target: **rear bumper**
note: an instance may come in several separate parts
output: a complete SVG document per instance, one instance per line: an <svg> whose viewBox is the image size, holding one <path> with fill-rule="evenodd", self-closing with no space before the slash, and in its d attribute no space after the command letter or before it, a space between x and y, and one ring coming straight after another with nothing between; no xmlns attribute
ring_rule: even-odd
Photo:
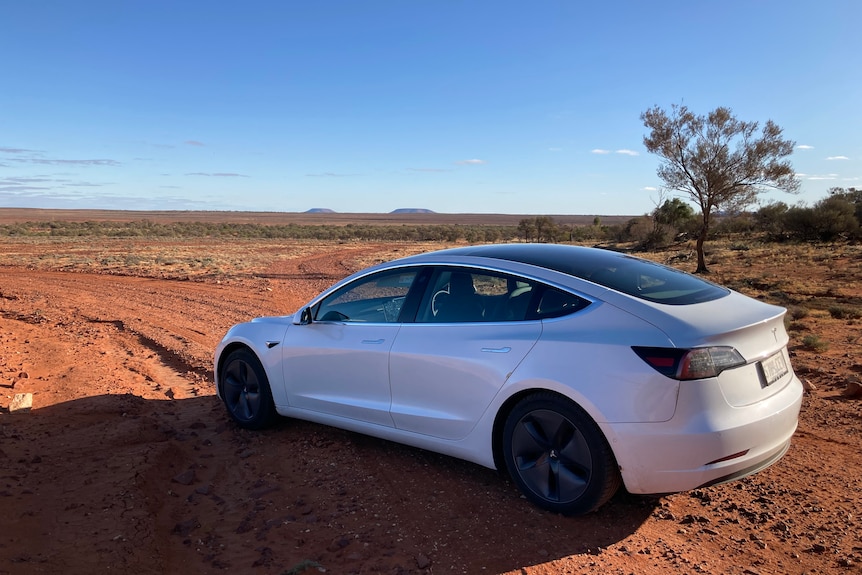
<svg viewBox="0 0 862 575"><path fill-rule="evenodd" d="M736 471L730 474L710 481L702 486L704 487L729 482L758 472L769 467L783 457L790 447L791 442L789 439L781 448L772 455L747 468Z"/></svg>
<svg viewBox="0 0 862 575"><path fill-rule="evenodd" d="M602 425L616 457L626 488L630 493L651 494L678 492L737 479L764 469L779 460L788 450L791 438L797 427L803 392L802 384L794 374L779 392L765 400L745 407L733 407L728 405L714 380L681 385L677 411L670 421L659 423L616 423Z"/></svg>

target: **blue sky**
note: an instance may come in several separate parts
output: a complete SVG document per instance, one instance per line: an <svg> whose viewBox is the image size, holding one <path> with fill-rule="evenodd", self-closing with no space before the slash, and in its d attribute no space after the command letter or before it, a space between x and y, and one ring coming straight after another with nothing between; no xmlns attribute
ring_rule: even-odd
<svg viewBox="0 0 862 575"><path fill-rule="evenodd" d="M791 160L803 184L799 196L770 192L763 199L813 203L834 187L862 187L862 49L859 42L862 3L857 0L599 1L361 0L325 1L5 0L0 8L0 207L302 211L325 207L341 212L383 212L414 206L441 212L634 215L651 211L658 197L657 158L644 150L641 113L650 107L683 103L698 114L726 105L742 120L775 121L798 146Z"/></svg>

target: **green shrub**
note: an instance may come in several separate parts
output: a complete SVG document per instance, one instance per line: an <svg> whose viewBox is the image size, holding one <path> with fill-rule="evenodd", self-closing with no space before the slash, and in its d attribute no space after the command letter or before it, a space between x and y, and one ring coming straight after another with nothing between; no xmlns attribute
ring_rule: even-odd
<svg viewBox="0 0 862 575"><path fill-rule="evenodd" d="M803 347L808 350L816 352L821 352L826 351L829 347L829 342L822 340L819 336L811 334L804 337L802 341Z"/></svg>
<svg viewBox="0 0 862 575"><path fill-rule="evenodd" d="M799 320L803 319L808 316L810 312L807 308L800 306L796 306L789 308L788 313L793 320Z"/></svg>
<svg viewBox="0 0 862 575"><path fill-rule="evenodd" d="M847 306L835 305L828 308L828 310L832 318L837 319L858 319L862 318L862 312L858 309Z"/></svg>

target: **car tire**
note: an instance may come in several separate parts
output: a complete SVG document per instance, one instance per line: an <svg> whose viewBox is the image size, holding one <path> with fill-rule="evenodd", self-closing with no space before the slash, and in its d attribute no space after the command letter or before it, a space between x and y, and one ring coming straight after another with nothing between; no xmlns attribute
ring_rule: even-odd
<svg viewBox="0 0 862 575"><path fill-rule="evenodd" d="M220 371L220 395L230 416L239 426L249 429L261 429L273 423L277 416L266 372L256 355L247 348L241 348L233 351L227 356Z"/></svg>
<svg viewBox="0 0 862 575"><path fill-rule="evenodd" d="M601 430L583 409L569 400L551 392L541 392L530 395L519 402L508 415L503 431L503 455L510 476L527 499L541 508L566 515L582 515L596 510L610 499L620 486L621 480L616 460Z"/></svg>

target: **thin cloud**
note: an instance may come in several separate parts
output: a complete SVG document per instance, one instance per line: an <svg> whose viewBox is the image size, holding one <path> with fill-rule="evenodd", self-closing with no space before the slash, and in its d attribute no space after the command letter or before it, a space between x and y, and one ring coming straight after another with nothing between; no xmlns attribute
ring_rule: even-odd
<svg viewBox="0 0 862 575"><path fill-rule="evenodd" d="M236 173L213 173L197 172L184 174L187 176L194 176L217 177L229 177L227 178L236 177L242 177L246 178L250 176Z"/></svg>
<svg viewBox="0 0 862 575"><path fill-rule="evenodd" d="M194 140L185 140L184 144L192 146L201 147L205 146L205 144L201 142Z"/></svg>
<svg viewBox="0 0 862 575"><path fill-rule="evenodd" d="M620 149L613 151L606 149L597 148L590 151L592 154L601 155L608 155L613 153L615 154L631 156L639 156L639 152L633 150L627 149Z"/></svg>
<svg viewBox="0 0 862 575"><path fill-rule="evenodd" d="M112 184L111 182L102 183L84 182L76 182L72 183L63 184L64 187L100 187Z"/></svg>
<svg viewBox="0 0 862 575"><path fill-rule="evenodd" d="M658 191L658 188L651 186L647 186L642 189L645 191Z"/></svg>
<svg viewBox="0 0 862 575"><path fill-rule="evenodd" d="M15 161L26 163L30 163L42 165L67 165L90 166L110 166L114 167L123 165L121 163L115 160L105 159L85 159L79 160L57 159L27 158L17 158Z"/></svg>
<svg viewBox="0 0 862 575"><path fill-rule="evenodd" d="M103 183L84 181L76 181L67 179L59 178L37 176L35 177L16 177L0 178L0 191L17 191L15 192L34 190L53 190L70 188L91 187L99 187L110 185L110 182Z"/></svg>
<svg viewBox="0 0 862 575"><path fill-rule="evenodd" d="M849 157L841 155L837 156L831 156L826 158L826 160L830 161L837 160L849 160Z"/></svg>
<svg viewBox="0 0 862 575"><path fill-rule="evenodd" d="M39 177L11 177L9 178L0 179L0 184L8 184L12 183L16 184L39 183L50 182L54 182L59 181L53 178Z"/></svg>
<svg viewBox="0 0 862 575"><path fill-rule="evenodd" d="M48 190L52 189L51 187L29 186L23 185L0 186L0 192L17 192L37 190Z"/></svg>
<svg viewBox="0 0 862 575"><path fill-rule="evenodd" d="M0 147L0 153L17 154L22 155L19 157L11 158L8 160L22 164L29 164L53 166L88 166L111 167L118 167L124 165L120 162L112 159L99 158L95 159L78 159L46 158L43 151L20 148L6 147Z"/></svg>
<svg viewBox="0 0 862 575"><path fill-rule="evenodd" d="M184 198L168 196L150 196L131 197L124 195L93 193L53 192L40 189L18 190L6 190L0 187L0 203L10 207L51 208L79 208L101 209L108 205L121 209L196 210L211 209L209 202L188 200Z"/></svg>
<svg viewBox="0 0 862 575"><path fill-rule="evenodd" d="M356 174L342 174L330 172L325 172L323 173L314 173L306 174L306 177L332 177L336 178L347 177L355 175Z"/></svg>
<svg viewBox="0 0 862 575"><path fill-rule="evenodd" d="M456 162L457 165L482 165L488 163L484 160L478 159L469 159L465 160L461 160Z"/></svg>
<svg viewBox="0 0 862 575"><path fill-rule="evenodd" d="M548 151L553 152L559 152L563 151L563 148L559 147L552 147L548 148Z"/></svg>
<svg viewBox="0 0 862 575"><path fill-rule="evenodd" d="M825 174L821 175L808 175L804 178L810 181L822 181L835 180L839 178L838 174Z"/></svg>
<svg viewBox="0 0 862 575"><path fill-rule="evenodd" d="M796 149L803 150L810 150L814 149L814 146L806 145L800 145L796 146Z"/></svg>
<svg viewBox="0 0 862 575"><path fill-rule="evenodd" d="M22 153L39 153L35 150L24 149L18 148L0 147L0 152L5 153L19 154Z"/></svg>

